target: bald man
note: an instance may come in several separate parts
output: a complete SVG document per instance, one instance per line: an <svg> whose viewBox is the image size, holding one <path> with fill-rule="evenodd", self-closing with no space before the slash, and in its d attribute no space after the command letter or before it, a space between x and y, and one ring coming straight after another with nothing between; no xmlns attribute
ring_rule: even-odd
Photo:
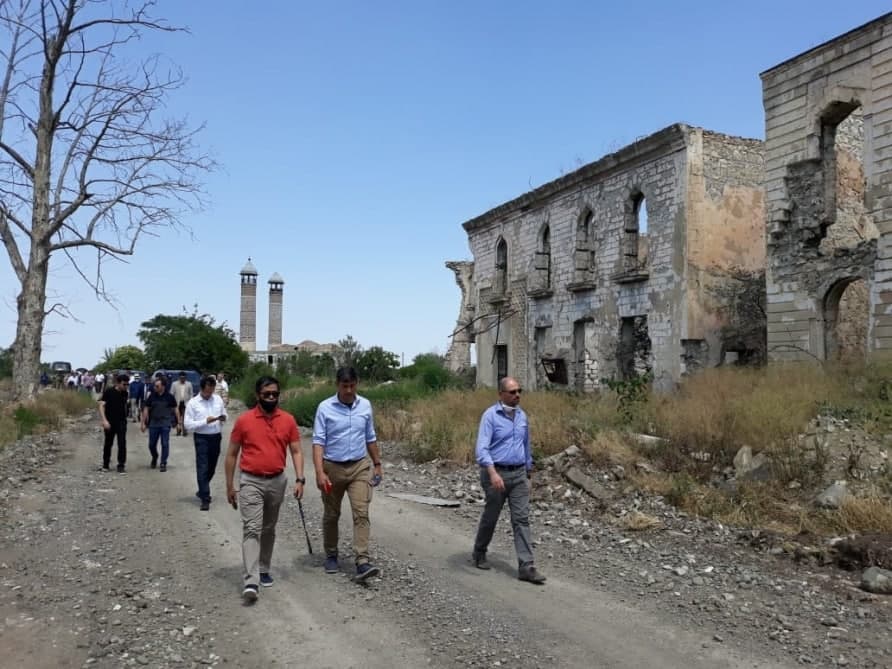
<svg viewBox="0 0 892 669"><path fill-rule="evenodd" d="M486 498L473 549L473 560L476 567L483 570L491 569L485 557L504 503L508 502L518 563L518 579L541 586L547 580L535 567L529 523L529 506L532 465L529 426L526 414L519 406L522 390L516 379L506 376L499 384L499 401L484 412L481 419L476 446L476 459L480 469L481 482Z"/></svg>

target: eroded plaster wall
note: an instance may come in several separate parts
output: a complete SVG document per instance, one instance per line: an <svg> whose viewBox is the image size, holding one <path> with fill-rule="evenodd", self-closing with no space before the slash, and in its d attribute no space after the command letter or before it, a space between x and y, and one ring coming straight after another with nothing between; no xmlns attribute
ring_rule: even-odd
<svg viewBox="0 0 892 669"><path fill-rule="evenodd" d="M762 74L766 127L766 158L768 346L770 360L826 359L835 355L834 333L841 329L850 340L865 332L864 349L892 348L892 114L892 13L791 59ZM839 319L865 318L856 295L840 306L847 284L863 280L868 302L866 322L839 323Z"/></svg>
<svg viewBox="0 0 892 669"><path fill-rule="evenodd" d="M763 171L763 149L761 141L730 136L698 129L692 135L690 154L690 181L686 244L687 252L686 351L684 363L686 371L724 363L729 352L735 352L734 359L755 362L764 360L765 345L764 288L765 253Z"/></svg>

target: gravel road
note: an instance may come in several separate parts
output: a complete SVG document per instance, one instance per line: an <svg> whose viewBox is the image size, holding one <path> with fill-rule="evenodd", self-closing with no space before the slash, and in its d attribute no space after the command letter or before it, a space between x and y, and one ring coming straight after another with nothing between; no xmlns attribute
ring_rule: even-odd
<svg viewBox="0 0 892 669"><path fill-rule="evenodd" d="M321 506L309 466L306 511L315 554L309 556L294 499L283 505L273 567L275 587L263 589L255 606L241 604L240 518L226 503L221 460L213 485L211 511L200 512L196 498L191 438L172 437L172 453L167 473L149 469L145 437L131 424L127 474L98 472L99 434L93 420L74 423L67 433L17 444L0 455L0 651L5 667L203 667L500 667L797 667L803 659L770 649L758 634L717 634L717 618L728 629L728 611L705 607L698 617L674 615L672 606L641 606L641 598L627 588L614 586L613 579L620 567L636 573L635 555L607 561L602 573L597 552L582 560L542 559L549 581L543 588L516 581L508 523L501 524L490 556L497 567L488 573L474 569L468 560L476 513L423 506L390 498L385 493L407 489L386 477L372 504L372 553L383 575L364 586L351 581L349 540L342 543L343 573L325 576L321 568ZM350 539L349 510L342 520L342 537ZM654 595L671 602L677 595L662 591Z"/></svg>

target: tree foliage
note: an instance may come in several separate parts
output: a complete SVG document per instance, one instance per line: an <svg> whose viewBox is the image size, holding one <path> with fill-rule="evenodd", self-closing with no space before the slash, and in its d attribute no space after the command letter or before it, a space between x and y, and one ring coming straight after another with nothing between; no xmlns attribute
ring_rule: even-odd
<svg viewBox="0 0 892 669"><path fill-rule="evenodd" d="M8 378L12 376L12 361L13 357L11 348L4 348L0 347L0 378Z"/></svg>
<svg viewBox="0 0 892 669"><path fill-rule="evenodd" d="M146 358L144 352L139 347L132 345L125 345L112 349L106 349L104 353L103 358L96 366L96 371L109 372L116 370L141 370L146 371Z"/></svg>
<svg viewBox="0 0 892 669"><path fill-rule="evenodd" d="M224 324L217 325L212 317L206 314L194 314L173 316L160 314L141 324L138 336L144 345L146 361L149 368L184 368L207 372L226 371L234 380L242 375L248 364L248 355L240 347L233 331Z"/></svg>
<svg viewBox="0 0 892 669"><path fill-rule="evenodd" d="M399 365L399 358L395 353L387 351L382 346L373 346L368 349L360 351L355 357L353 364L359 375L360 379L379 382L393 380Z"/></svg>
<svg viewBox="0 0 892 669"><path fill-rule="evenodd" d="M201 177L214 163L195 145L197 131L186 120L169 117L168 96L186 81L181 72L157 54L134 60L134 44L147 33L180 31L152 14L154 0L0 0L0 238L19 286L13 362L16 391L21 399L36 394L44 323L48 313L69 313L63 298L48 299L47 284L50 262L67 262L100 297L110 300L102 270L107 261L133 254L138 240L179 224L182 214L202 207Z"/></svg>
<svg viewBox="0 0 892 669"><path fill-rule="evenodd" d="M328 353L315 354L308 351L298 351L294 355L279 359L277 367L277 373L305 377L332 379L336 368L336 360Z"/></svg>
<svg viewBox="0 0 892 669"><path fill-rule="evenodd" d="M354 366L358 355L362 350L361 346L349 333L343 338L336 343L340 350L340 354L338 364L344 366Z"/></svg>

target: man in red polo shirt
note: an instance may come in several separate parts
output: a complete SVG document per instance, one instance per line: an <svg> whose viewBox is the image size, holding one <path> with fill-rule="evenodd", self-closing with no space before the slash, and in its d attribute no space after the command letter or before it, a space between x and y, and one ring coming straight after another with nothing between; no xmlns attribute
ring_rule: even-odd
<svg viewBox="0 0 892 669"><path fill-rule="evenodd" d="M271 587L274 581L270 573L270 564L275 540L275 528L287 485L285 473L286 450L290 450L296 478L294 496L301 500L304 490L304 464L297 425L292 415L278 408L280 390L278 380L264 375L255 383L257 406L241 415L233 427L225 462L225 468L228 502L237 510L240 506L243 525L243 539L242 546L244 569L243 598L250 603L256 601L260 585ZM236 464L241 452L239 489L234 486Z"/></svg>

